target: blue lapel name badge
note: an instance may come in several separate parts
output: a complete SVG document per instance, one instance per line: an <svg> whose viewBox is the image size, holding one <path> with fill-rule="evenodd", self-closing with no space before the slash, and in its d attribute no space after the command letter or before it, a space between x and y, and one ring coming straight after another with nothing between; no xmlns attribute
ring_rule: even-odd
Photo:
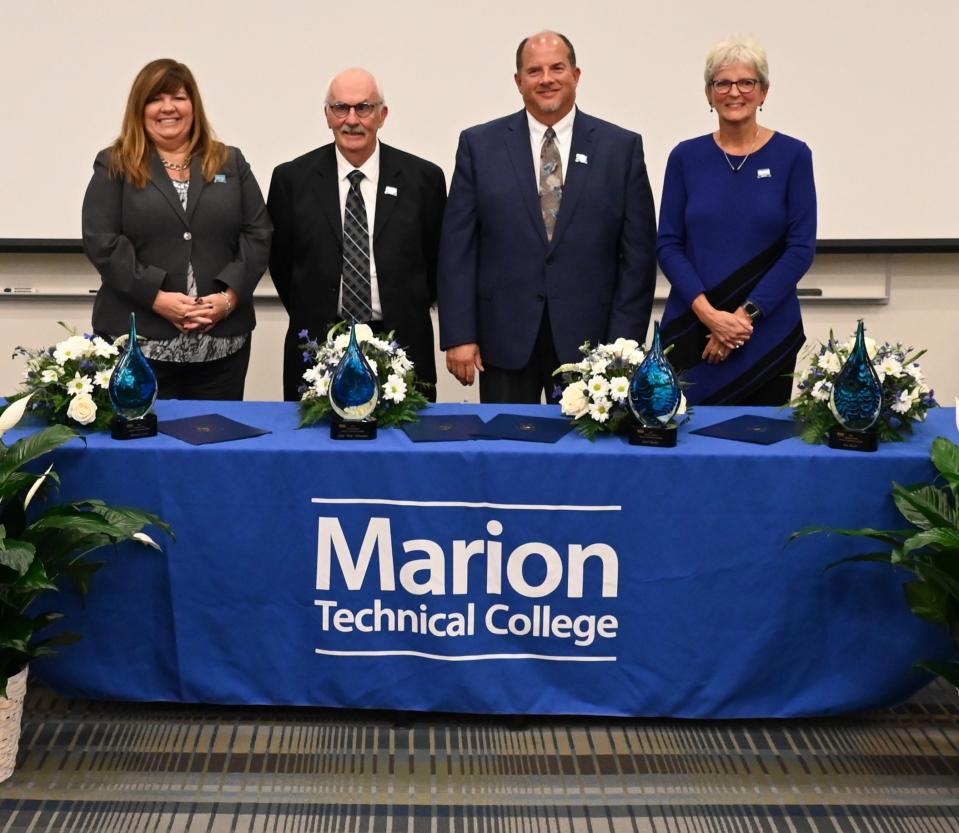
<svg viewBox="0 0 959 833"><path fill-rule="evenodd" d="M761 168L757 170L757 179L766 179L772 177L771 170L768 168Z"/></svg>
<svg viewBox="0 0 959 833"><path fill-rule="evenodd" d="M225 173L219 173L214 175L214 183L226 183L227 177Z"/></svg>
<svg viewBox="0 0 959 833"><path fill-rule="evenodd" d="M588 158L586 154L580 153L576 153L574 159L575 163L587 165L588 163Z"/></svg>
<svg viewBox="0 0 959 833"><path fill-rule="evenodd" d="M384 195L389 196L398 197L398 191L396 187L387 185L384 189Z"/></svg>

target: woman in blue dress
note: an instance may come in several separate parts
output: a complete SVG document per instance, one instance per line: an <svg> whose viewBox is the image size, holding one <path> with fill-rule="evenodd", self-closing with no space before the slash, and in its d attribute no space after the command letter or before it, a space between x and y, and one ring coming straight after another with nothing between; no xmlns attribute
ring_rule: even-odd
<svg viewBox="0 0 959 833"><path fill-rule="evenodd" d="M665 172L657 248L660 265L671 286L662 323L662 343L674 345L668 358L690 384L685 393L692 404L784 405L789 401L796 358L804 338L796 286L813 262L816 237L816 201L811 152L803 142L759 124L757 117L770 90L766 52L750 38L735 38L717 44L707 55L705 75L707 101L718 116L718 129L710 134L682 142L671 152Z"/></svg>

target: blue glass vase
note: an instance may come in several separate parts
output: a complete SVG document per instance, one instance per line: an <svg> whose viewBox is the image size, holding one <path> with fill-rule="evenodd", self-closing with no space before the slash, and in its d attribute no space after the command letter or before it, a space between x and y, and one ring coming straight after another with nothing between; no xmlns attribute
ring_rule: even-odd
<svg viewBox="0 0 959 833"><path fill-rule="evenodd" d="M644 360L634 373L629 386L629 406L638 421L645 427L660 427L668 425L678 411L681 401L681 393L677 377L670 363L662 352L658 320L654 325L654 331L652 348Z"/></svg>
<svg viewBox="0 0 959 833"><path fill-rule="evenodd" d="M345 421L361 421L370 418L374 412L379 398L379 385L377 373L367 360L357 342L355 323L351 326L349 344L332 377L329 392L329 399L332 410Z"/></svg>
<svg viewBox="0 0 959 833"><path fill-rule="evenodd" d="M882 408L882 386L865 346L865 334L863 322L859 320L854 347L836 378L830 397L830 406L834 415L842 427L854 431L867 431L876 423Z"/></svg>
<svg viewBox="0 0 959 833"><path fill-rule="evenodd" d="M137 339L135 319L135 313L131 312L129 336L125 348L112 373L109 383L109 394L115 413L126 420L141 420L152 408L157 396L158 388L156 376L149 362L142 352Z"/></svg>

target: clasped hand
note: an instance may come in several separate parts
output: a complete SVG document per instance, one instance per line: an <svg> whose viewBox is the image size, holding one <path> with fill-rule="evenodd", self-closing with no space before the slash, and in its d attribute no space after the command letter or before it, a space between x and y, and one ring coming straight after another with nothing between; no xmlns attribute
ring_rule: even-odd
<svg viewBox="0 0 959 833"><path fill-rule="evenodd" d="M205 333L225 318L229 311L229 305L226 298L220 292L196 298L179 292L171 292L160 290L157 295L153 305L153 310L171 323L182 333L196 332Z"/></svg>
<svg viewBox="0 0 959 833"><path fill-rule="evenodd" d="M725 360L733 350L743 346L751 337L753 329L753 322L743 309L739 307L734 314L716 309L710 316L707 325L710 332L702 357L707 363L714 364Z"/></svg>

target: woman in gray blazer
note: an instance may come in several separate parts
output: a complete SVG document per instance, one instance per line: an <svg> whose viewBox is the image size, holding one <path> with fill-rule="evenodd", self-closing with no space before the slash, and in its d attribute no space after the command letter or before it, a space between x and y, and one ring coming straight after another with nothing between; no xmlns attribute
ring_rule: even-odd
<svg viewBox="0 0 959 833"><path fill-rule="evenodd" d="M94 171L83 201L82 228L85 252L100 273L102 283L94 303L92 328L101 335L115 337L128 331L130 311L136 312L138 333L148 338L142 346L157 374L160 398L242 400L255 319L251 295L267 266L272 228L257 181L240 151L217 141L206 118L194 75L183 63L161 58L143 67L130 90L119 138L96 156Z"/></svg>

